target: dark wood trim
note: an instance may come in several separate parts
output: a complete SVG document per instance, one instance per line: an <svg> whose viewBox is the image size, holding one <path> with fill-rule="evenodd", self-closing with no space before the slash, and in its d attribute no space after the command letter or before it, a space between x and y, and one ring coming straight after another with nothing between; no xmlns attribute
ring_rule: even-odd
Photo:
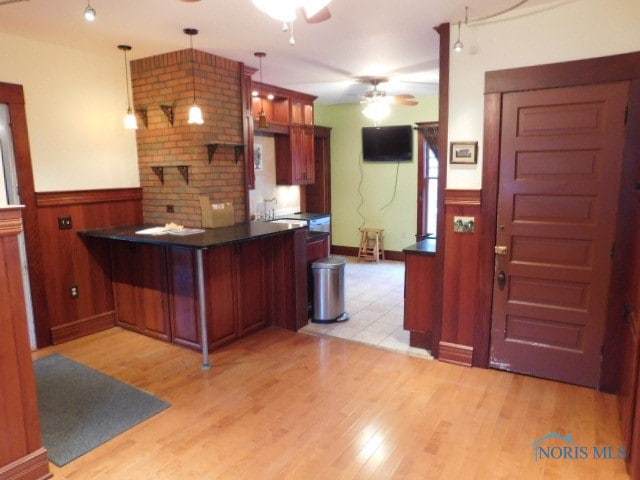
<svg viewBox="0 0 640 480"><path fill-rule="evenodd" d="M425 135L425 131L430 127L438 127L439 121L432 121L430 122L416 122L416 129L418 133L418 158L417 181L417 195L416 199L417 203L416 241L420 241L425 239L429 233L427 230L427 221L428 183L427 177L428 173L429 151ZM446 165L439 163L438 181L440 177L443 167L446 171Z"/></svg>
<svg viewBox="0 0 640 480"><path fill-rule="evenodd" d="M0 237L7 236L15 236L22 232L22 215L21 210L25 207L21 206L16 207L6 208L0 208Z"/></svg>
<svg viewBox="0 0 640 480"><path fill-rule="evenodd" d="M337 255L357 257L358 255L359 248L355 247L335 245L331 245L331 253ZM386 260L399 261L404 262L405 258L403 252L387 250L384 250L385 258Z"/></svg>
<svg viewBox="0 0 640 480"><path fill-rule="evenodd" d="M116 326L116 318L115 311L111 311L58 326L51 327L51 335L53 344L57 344L85 336L103 330Z"/></svg>
<svg viewBox="0 0 640 480"><path fill-rule="evenodd" d="M462 345L446 342L440 342L439 349L439 360L445 362L463 366L471 367L474 348L466 345Z"/></svg>
<svg viewBox="0 0 640 480"><path fill-rule="evenodd" d="M478 322L476 326L476 360L484 366L488 366L490 338L493 280L493 264L494 260L493 247L495 239L499 162L502 95L507 92L564 87L640 79L640 52L631 53L567 62L486 72L485 77L484 136L481 219L481 240L479 250L478 281L480 285L478 292ZM480 341L481 333L485 337ZM605 367L603 371L610 370Z"/></svg>
<svg viewBox="0 0 640 480"><path fill-rule="evenodd" d="M477 205L481 204L481 190L448 190L448 188L445 192L445 197L444 202L446 206L455 205L462 206Z"/></svg>
<svg viewBox="0 0 640 480"><path fill-rule="evenodd" d="M117 189L86 190L76 191L68 191L40 192L36 193L37 206L42 207L59 206L98 203L119 201L142 200L143 193L141 188L121 188Z"/></svg>
<svg viewBox="0 0 640 480"><path fill-rule="evenodd" d="M481 193L481 217L477 276L478 282L477 299L477 321L474 328L474 365L487 368L489 364L489 358L494 269L494 248L496 236L496 223L498 188L498 177L500 142L501 106L501 94L489 94L485 95L484 110L483 169L483 187Z"/></svg>
<svg viewBox="0 0 640 480"><path fill-rule="evenodd" d="M434 28L439 35L439 143L438 141L440 172L439 170L437 236L435 260L434 281L434 297L436 301L433 308L433 334L432 343L433 347L431 352L434 357L438 359L442 327L444 280L444 248L446 235L444 194L447 181L448 147L449 86L450 64L450 23L444 23Z"/></svg>
<svg viewBox="0 0 640 480"><path fill-rule="evenodd" d="M40 237L38 215L29 143L23 87L19 85L0 82L0 103L8 104L10 114L17 175L21 203L25 205L23 216L24 231L28 263L28 267L37 346L41 348L51 344L47 320L48 310L44 276L42 247Z"/></svg>
<svg viewBox="0 0 640 480"><path fill-rule="evenodd" d="M48 454L46 448L41 448L7 465L0 467L0 480L45 480L53 477L53 474L49 472Z"/></svg>
<svg viewBox="0 0 640 480"><path fill-rule="evenodd" d="M486 72L485 77L485 94L552 88L624 81L640 77L640 52L622 54L558 63Z"/></svg>

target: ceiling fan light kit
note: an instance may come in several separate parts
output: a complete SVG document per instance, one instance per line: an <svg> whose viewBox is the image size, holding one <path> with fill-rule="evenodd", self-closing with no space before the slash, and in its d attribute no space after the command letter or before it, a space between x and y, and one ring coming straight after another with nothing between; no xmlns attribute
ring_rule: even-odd
<svg viewBox="0 0 640 480"><path fill-rule="evenodd" d="M274 19L282 22L282 32L290 32L289 45L295 45L295 38L293 32L293 23L296 19L299 12L302 15L307 23L318 23L329 19L331 15L327 7L332 0L252 0L252 2L258 9Z"/></svg>

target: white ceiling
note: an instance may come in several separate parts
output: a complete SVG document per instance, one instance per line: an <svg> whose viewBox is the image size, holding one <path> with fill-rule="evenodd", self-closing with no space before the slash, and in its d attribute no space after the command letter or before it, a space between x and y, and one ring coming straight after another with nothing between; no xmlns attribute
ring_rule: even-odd
<svg viewBox="0 0 640 480"><path fill-rule="evenodd" d="M189 38L181 31L186 27L198 28L201 33L193 38L194 48L258 67L258 62L252 53L263 50L268 55L263 61L263 82L318 96L321 103L354 102L369 87L356 81L358 76L386 76L394 81L381 86L388 94L411 93L417 96L437 93L438 69L438 36L433 27L446 22L456 23L464 19L465 5L469 6L469 18L475 18L494 13L515 4L518 0L333 0L330 6L332 18L320 24L307 24L301 19L296 20L294 27L296 46L290 46L288 33L282 33L280 23L261 12L248 0L90 0L98 15L94 23L85 22L83 15L87 0L26 0L0 6L0 31L52 43L93 51L98 55L123 56L116 46L120 44L131 44L130 60L190 47ZM552 0L529 0L527 5L547 2Z"/></svg>

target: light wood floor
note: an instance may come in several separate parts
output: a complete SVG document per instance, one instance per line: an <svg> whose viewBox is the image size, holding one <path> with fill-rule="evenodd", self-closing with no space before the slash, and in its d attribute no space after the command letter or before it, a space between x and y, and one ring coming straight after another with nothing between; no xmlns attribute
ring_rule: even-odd
<svg viewBox="0 0 640 480"><path fill-rule="evenodd" d="M338 339L309 336L271 328L212 354L213 370L202 372L197 353L116 328L34 353L34 359L55 351L170 401L172 407L64 467L51 466L56 479L126 480L279 479L607 479L628 478L621 460L535 460L531 442L551 432L573 435L574 443L590 447L621 444L615 397L594 390L496 371L459 367Z"/></svg>

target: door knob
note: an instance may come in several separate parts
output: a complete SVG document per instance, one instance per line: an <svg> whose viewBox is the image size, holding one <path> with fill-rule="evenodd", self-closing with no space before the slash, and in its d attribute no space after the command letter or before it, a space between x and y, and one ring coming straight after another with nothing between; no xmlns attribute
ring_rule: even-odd
<svg viewBox="0 0 640 480"><path fill-rule="evenodd" d="M498 274L497 279L498 283L498 287L501 291L504 289L506 282L506 275L504 271L502 271Z"/></svg>

